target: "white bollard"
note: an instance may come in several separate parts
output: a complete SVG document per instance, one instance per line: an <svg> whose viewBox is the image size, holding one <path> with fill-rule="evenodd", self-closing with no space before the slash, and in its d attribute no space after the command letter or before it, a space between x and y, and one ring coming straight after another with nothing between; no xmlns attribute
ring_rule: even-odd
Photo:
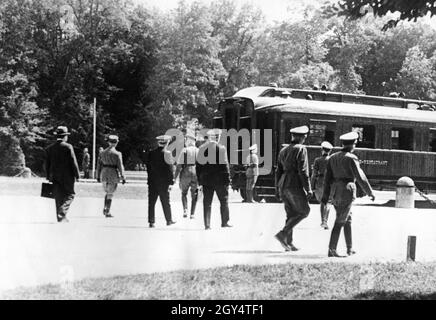
<svg viewBox="0 0 436 320"><path fill-rule="evenodd" d="M397 181L396 186L396 198L395 207L398 208L414 208L415 202L414 196L415 192L415 187L414 182L411 178L407 177L402 177Z"/></svg>

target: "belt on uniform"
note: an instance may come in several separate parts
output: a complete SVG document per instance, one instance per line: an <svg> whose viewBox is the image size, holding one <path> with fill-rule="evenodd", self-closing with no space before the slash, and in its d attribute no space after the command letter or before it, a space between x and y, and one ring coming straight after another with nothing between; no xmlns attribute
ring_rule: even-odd
<svg viewBox="0 0 436 320"><path fill-rule="evenodd" d="M119 167L116 165L107 165L103 164L103 167L112 168L116 169Z"/></svg>

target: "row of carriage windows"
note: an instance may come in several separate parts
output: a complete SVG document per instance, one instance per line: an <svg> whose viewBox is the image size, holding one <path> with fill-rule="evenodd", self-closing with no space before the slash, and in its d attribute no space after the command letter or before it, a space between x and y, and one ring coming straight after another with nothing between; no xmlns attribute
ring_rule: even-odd
<svg viewBox="0 0 436 320"><path fill-rule="evenodd" d="M307 143L309 145L319 145L324 141L328 141L334 145L335 143L335 121L310 120L310 132ZM392 127L390 131L390 135L391 149L402 150L414 150L414 131L412 128ZM373 149L376 148L376 128L374 125L358 124L353 124L351 129L359 134L359 138L356 146L360 148L369 148ZM429 130L428 151L432 152L436 152L436 128Z"/></svg>

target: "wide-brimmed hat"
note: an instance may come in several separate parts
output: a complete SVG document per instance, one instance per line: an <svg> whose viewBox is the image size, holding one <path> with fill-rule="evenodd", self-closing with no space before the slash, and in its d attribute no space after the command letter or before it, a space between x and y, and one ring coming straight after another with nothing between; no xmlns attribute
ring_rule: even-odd
<svg viewBox="0 0 436 320"><path fill-rule="evenodd" d="M65 126L58 126L54 132L55 135L58 136L63 136L70 135L69 131L68 133L68 128Z"/></svg>

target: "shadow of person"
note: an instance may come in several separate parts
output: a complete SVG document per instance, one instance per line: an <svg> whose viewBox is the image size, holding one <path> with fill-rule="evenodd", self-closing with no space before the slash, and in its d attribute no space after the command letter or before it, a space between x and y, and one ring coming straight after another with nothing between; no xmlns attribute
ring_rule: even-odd
<svg viewBox="0 0 436 320"><path fill-rule="evenodd" d="M385 207L389 207L394 208L395 206L395 200L390 200L384 203L369 203L355 204L356 206ZM424 200L415 200L415 206L413 206L417 209L436 209L436 205Z"/></svg>

